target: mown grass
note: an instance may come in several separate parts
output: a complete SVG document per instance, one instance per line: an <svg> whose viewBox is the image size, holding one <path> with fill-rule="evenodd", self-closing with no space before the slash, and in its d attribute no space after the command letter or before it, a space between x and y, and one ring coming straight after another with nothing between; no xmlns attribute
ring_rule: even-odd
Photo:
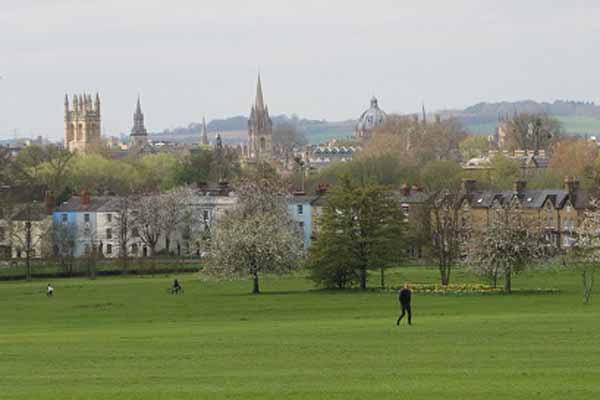
<svg viewBox="0 0 600 400"><path fill-rule="evenodd" d="M420 294L414 296L414 325L396 328L397 304L395 292L319 291L301 276L263 279L261 296L249 295L249 281L212 282L197 274L180 276L186 293L178 297L165 293L172 277L116 277L91 280L65 279L53 281L56 291L55 298L45 298L45 281L0 283L0 398L5 399L444 399L564 399L594 399L600 396L600 320L597 305L582 306L577 275L566 272L534 272L520 275L513 281L517 288L557 287L562 291L556 294L447 296ZM437 281L436 270L420 268L398 268L387 274L388 285L399 285L405 280L422 283ZM452 275L455 282L477 282L476 278L462 271ZM378 284L375 274L370 285Z"/></svg>

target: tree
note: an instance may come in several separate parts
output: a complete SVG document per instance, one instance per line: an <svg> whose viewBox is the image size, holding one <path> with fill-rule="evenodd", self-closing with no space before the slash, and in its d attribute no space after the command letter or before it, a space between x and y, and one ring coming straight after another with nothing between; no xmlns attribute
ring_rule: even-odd
<svg viewBox="0 0 600 400"><path fill-rule="evenodd" d="M552 155L548 165L548 169L556 178L561 180L566 176L575 176L583 179L586 186L591 186L600 182L600 175L595 167L599 154L598 149L596 144L590 141L582 139L573 139L558 141L552 148Z"/></svg>
<svg viewBox="0 0 600 400"><path fill-rule="evenodd" d="M570 236L572 241L566 249L563 259L563 264L577 271L581 274L582 283L583 301L585 305L590 303L594 282L594 276L600 265L600 203L594 199L590 201L590 207L584 212L584 216L580 223L571 229Z"/></svg>
<svg viewBox="0 0 600 400"><path fill-rule="evenodd" d="M516 198L507 204L496 203L492 211L491 221L485 229L473 230L471 237L465 244L465 263L472 268L475 272L488 277L495 283L498 274L504 275L504 293L512 293L512 276L532 263L542 259L550 254L551 246L545 238L542 230L539 224L525 218Z"/></svg>
<svg viewBox="0 0 600 400"><path fill-rule="evenodd" d="M296 124L290 123L282 123L274 126L273 131L273 146L276 151L283 155L287 156L291 154L294 149L306 145L308 142L303 133L299 131Z"/></svg>
<svg viewBox="0 0 600 400"><path fill-rule="evenodd" d="M190 208L192 193L188 188L178 188L160 196L161 208L162 229L165 239L165 248L167 252L170 252L170 242L171 236L188 215L192 213Z"/></svg>
<svg viewBox="0 0 600 400"><path fill-rule="evenodd" d="M535 151L544 150L549 152L553 143L559 140L564 135L562 125L558 119L546 114L537 114L521 113L515 115L513 118L506 121L506 125L507 135L506 139L508 150L531 150Z"/></svg>
<svg viewBox="0 0 600 400"><path fill-rule="evenodd" d="M520 165L518 161L510 159L502 154L496 154L491 161L491 167L493 172L491 185L499 190L506 190L510 188L515 180L517 180L520 176Z"/></svg>
<svg viewBox="0 0 600 400"><path fill-rule="evenodd" d="M137 199L135 208L132 212L132 229L136 229L139 234L140 240L146 245L150 252L149 256L154 256L156 252L156 247L161 235L164 231L164 225L163 216L165 202L163 196L156 194L141 196Z"/></svg>
<svg viewBox="0 0 600 400"><path fill-rule="evenodd" d="M479 158L484 157L487 153L489 149L489 142L487 136L481 135L472 135L474 136L469 136L464 139L459 143L459 147L463 160L468 160L474 158Z"/></svg>
<svg viewBox="0 0 600 400"><path fill-rule="evenodd" d="M76 243L77 237L77 229L75 225L67 222L61 222L55 221L53 226L54 242L54 254L58 261L64 273L68 276L72 275L74 267Z"/></svg>
<svg viewBox="0 0 600 400"><path fill-rule="evenodd" d="M47 252L47 246L51 242L50 238L51 224L47 215L42 206L34 202L26 204L24 207L10 214L11 220L9 224L11 242L16 249L23 252L25 256L26 268L26 279L31 281L32 271L32 259L37 255L42 258Z"/></svg>
<svg viewBox="0 0 600 400"><path fill-rule="evenodd" d="M330 287L344 287L357 279L362 290L367 288L367 270L380 269L380 286L385 287L384 272L386 268L397 263L403 258L406 230L402 209L396 199L382 186L372 184L360 185L354 184L349 176L340 177L340 183L326 194L327 203L319 223L320 231L310 250L309 264L314 282Z"/></svg>
<svg viewBox="0 0 600 400"><path fill-rule="evenodd" d="M129 247L131 239L131 231L134 226L132 219L130 207L130 200L126 197L124 197L119 199L117 203L115 217L111 220L114 226L113 230L117 233L116 240L117 238L118 256L120 261L122 273L125 274L128 272L129 258Z"/></svg>
<svg viewBox="0 0 600 400"><path fill-rule="evenodd" d="M468 234L469 225L465 217L461 212L461 193L444 190L434 196L431 206L430 225L432 255L437 261L442 285L449 285L452 267L458 262L461 256L462 245Z"/></svg>
<svg viewBox="0 0 600 400"><path fill-rule="evenodd" d="M259 275L263 273L283 274L299 268L304 251L302 235L298 227L289 217L285 195L281 188L281 182L258 177L244 178L237 184L238 202L234 208L227 211L216 227L211 244L211 257L207 271L212 274L225 277L242 276L250 276L253 282L252 294L260 293L259 282Z"/></svg>
<svg viewBox="0 0 600 400"><path fill-rule="evenodd" d="M458 190L460 186L463 171L461 167L457 162L448 160L429 161L423 168L421 172L421 182L430 192L434 192L446 189L447 190Z"/></svg>
<svg viewBox="0 0 600 400"><path fill-rule="evenodd" d="M41 168L39 178L42 184L46 185L49 189L58 196L64 192L67 186L69 171L74 154L67 150L52 145L46 147L47 156L47 160Z"/></svg>

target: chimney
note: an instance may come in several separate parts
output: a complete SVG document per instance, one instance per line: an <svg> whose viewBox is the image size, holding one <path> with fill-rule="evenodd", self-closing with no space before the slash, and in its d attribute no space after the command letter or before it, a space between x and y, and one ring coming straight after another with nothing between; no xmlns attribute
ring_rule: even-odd
<svg viewBox="0 0 600 400"><path fill-rule="evenodd" d="M564 180L564 190L566 191L570 194L572 194L576 193L579 189L579 180L578 180L573 177L566 176Z"/></svg>
<svg viewBox="0 0 600 400"><path fill-rule="evenodd" d="M401 188L402 195L406 197L410 196L410 192L411 192L410 186L405 183L405 184L402 185Z"/></svg>
<svg viewBox="0 0 600 400"><path fill-rule="evenodd" d="M476 180L472 179L463 179L462 182L462 190L468 194L470 194L475 191L476 182L478 182Z"/></svg>
<svg viewBox="0 0 600 400"><path fill-rule="evenodd" d="M317 195L322 195L326 193L329 185L326 183L319 183L316 188L315 191Z"/></svg>
<svg viewBox="0 0 600 400"><path fill-rule="evenodd" d="M82 206L86 206L90 205L91 201L90 194L88 190L86 189L82 189L80 193L80 201Z"/></svg>
<svg viewBox="0 0 600 400"><path fill-rule="evenodd" d="M524 180L515 180L513 183L513 192L514 192L519 195L522 195L524 192L525 191L527 182Z"/></svg>

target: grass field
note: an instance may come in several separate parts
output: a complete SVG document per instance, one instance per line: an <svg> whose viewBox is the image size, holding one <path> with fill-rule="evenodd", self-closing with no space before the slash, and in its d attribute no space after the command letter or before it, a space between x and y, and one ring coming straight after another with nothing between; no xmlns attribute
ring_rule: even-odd
<svg viewBox="0 0 600 400"><path fill-rule="evenodd" d="M167 295L166 290L173 277L119 277L94 280L74 279L55 280L56 296L45 298L45 281L0 283L0 399L10 399L368 399L597 399L600 395L600 305L581 305L578 275L560 272L522 274L513 281L517 288L558 287L560 294L530 295L414 295L414 326L395 327L397 302L395 292L319 292L303 277L269 278L262 282L263 295L249 296L250 282L209 282L197 274L179 276L185 288L184 296ZM389 283L397 285L406 279L423 283L437 280L435 270L404 268L387 275ZM472 277L457 272L455 281L473 281Z"/></svg>

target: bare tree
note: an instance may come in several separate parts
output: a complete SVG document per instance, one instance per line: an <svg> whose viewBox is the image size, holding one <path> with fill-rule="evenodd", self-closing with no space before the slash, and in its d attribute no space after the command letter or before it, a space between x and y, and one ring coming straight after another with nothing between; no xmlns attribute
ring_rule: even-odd
<svg viewBox="0 0 600 400"><path fill-rule="evenodd" d="M118 250L118 256L120 261L122 273L127 273L129 264L129 247L131 239L132 220L130 207L129 204L130 200L126 197L122 197L117 203L116 212L112 220L113 226L113 230L118 234L116 235Z"/></svg>
<svg viewBox="0 0 600 400"><path fill-rule="evenodd" d="M76 226L67 222L55 222L53 227L54 245L54 255L57 259L65 275L72 275L74 266L77 232Z"/></svg>
<svg viewBox="0 0 600 400"><path fill-rule="evenodd" d="M32 272L32 259L37 256L42 257L47 253L47 247L51 241L51 223L50 219L46 213L44 207L34 202L26 204L23 208L11 214L11 221L9 222L10 236L11 243L18 253L23 252L25 256L26 268L26 276L27 280L31 280Z"/></svg>
<svg viewBox="0 0 600 400"><path fill-rule="evenodd" d="M146 245L150 252L149 256L154 256L159 239L164 232L164 223L163 218L164 214L165 200L164 196L154 194L137 198L135 209L132 213L132 228L137 230L141 241Z"/></svg>
<svg viewBox="0 0 600 400"><path fill-rule="evenodd" d="M461 247L465 239L468 235L468 227L460 210L461 206L461 198L460 193L444 190L434 197L431 206L430 224L431 235L432 255L437 261L442 285L448 285L450 281L450 277L452 268L459 260L461 255Z"/></svg>

